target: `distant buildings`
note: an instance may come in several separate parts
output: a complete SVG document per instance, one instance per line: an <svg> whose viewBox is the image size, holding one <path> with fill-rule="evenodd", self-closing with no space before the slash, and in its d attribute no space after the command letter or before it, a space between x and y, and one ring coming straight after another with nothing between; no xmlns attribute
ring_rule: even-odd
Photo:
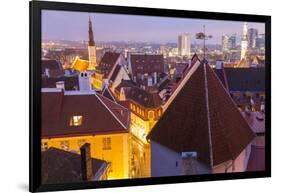
<svg viewBox="0 0 281 193"><path fill-rule="evenodd" d="M249 48L250 48L252 49L257 47L256 44L256 40L258 36L258 30L253 28L249 28L251 29L248 29L248 38Z"/></svg>
<svg viewBox="0 0 281 193"><path fill-rule="evenodd" d="M248 26L247 22L244 22L243 27L243 36L241 42L241 53L240 60L246 59L246 55L248 52Z"/></svg>
<svg viewBox="0 0 281 193"><path fill-rule="evenodd" d="M261 135L253 128L261 122L257 113L263 111L265 94L264 69L265 61L263 55L258 49L264 48L264 35L257 35L254 29L247 29L247 22L243 26L243 37L241 43L241 53L236 44L236 35L222 35L222 51L220 45L208 46L213 50L207 53L210 65L206 59L200 60L196 53L191 59L191 34L184 33L178 36L178 44L174 43L162 45L158 44L133 43L129 46L124 42L103 47L98 60L91 21L89 17L89 35L88 48L64 51L69 53L67 60L63 57L64 52L59 54L59 59L42 59L42 151L46 158L45 162L48 166L50 176L57 172L63 172L56 178L45 177L46 183L60 182L60 179L81 181L84 172L80 166L84 163L81 159L81 147L85 144L91 145L90 156L94 167L92 172L85 172L91 177L87 180L136 178L137 177L167 176L211 173L240 172L251 169L247 168L248 159L255 163L251 150L257 148L253 145L254 134ZM65 158L61 163L57 163L61 156ZM253 116L246 116L247 111L251 111ZM70 69L68 62L60 61L72 61ZM254 141L262 141L259 136ZM76 165L68 165L71 161ZM99 167L98 174L95 167Z"/></svg>
<svg viewBox="0 0 281 193"><path fill-rule="evenodd" d="M104 86L108 86L109 82L112 84L113 82L115 87L118 83L120 83L121 79L129 79L129 76L127 70L127 62L123 56L122 54L114 52L106 52L103 56L93 75L93 87L97 90L102 90ZM116 83L115 84L115 79L118 82ZM123 71L120 73L118 72Z"/></svg>
<svg viewBox="0 0 281 193"><path fill-rule="evenodd" d="M222 38L222 51L228 51L232 50L236 48L236 36L234 33L233 35L229 36L231 35L223 35Z"/></svg>
<svg viewBox="0 0 281 193"><path fill-rule="evenodd" d="M265 68L222 68L220 69L214 69L217 75L225 87L228 91L240 110L244 111L246 107L251 107L252 110L256 111L260 111L261 107L265 100Z"/></svg>
<svg viewBox="0 0 281 193"><path fill-rule="evenodd" d="M265 48L265 34L259 34L256 39L256 47L259 49L264 50Z"/></svg>
<svg viewBox="0 0 281 193"><path fill-rule="evenodd" d="M174 93L175 96L173 101L168 107L161 118L147 137L151 144L151 177L165 176L190 175L211 173L242 172L246 171L248 161L251 149L251 143L255 135L234 104L231 98L224 88L215 74L205 59L199 63L195 63L191 68L185 78L181 83L182 87L180 91Z"/></svg>
<svg viewBox="0 0 281 193"><path fill-rule="evenodd" d="M186 33L185 33L178 35L178 52L179 56L185 56L190 57L191 51L191 38L190 34Z"/></svg>
<svg viewBox="0 0 281 193"><path fill-rule="evenodd" d="M134 53L130 53L128 57L128 70L131 76L132 80L143 88L155 86L159 82L161 73L164 73L164 60L163 55L157 54L148 54Z"/></svg>

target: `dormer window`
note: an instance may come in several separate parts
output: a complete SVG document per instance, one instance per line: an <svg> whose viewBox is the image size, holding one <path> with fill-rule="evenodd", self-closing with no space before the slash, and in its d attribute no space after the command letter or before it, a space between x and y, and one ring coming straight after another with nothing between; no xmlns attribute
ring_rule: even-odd
<svg viewBox="0 0 281 193"><path fill-rule="evenodd" d="M80 115L74 115L76 116L72 116L70 119L70 126L81 126L82 125L82 121L83 117Z"/></svg>

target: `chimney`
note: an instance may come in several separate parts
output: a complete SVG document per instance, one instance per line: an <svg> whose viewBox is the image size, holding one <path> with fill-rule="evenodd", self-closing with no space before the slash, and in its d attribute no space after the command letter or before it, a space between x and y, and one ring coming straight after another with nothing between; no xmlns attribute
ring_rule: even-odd
<svg viewBox="0 0 281 193"><path fill-rule="evenodd" d="M81 162L82 180L85 181L90 181L93 176L93 166L92 162L91 153L90 145L89 143L85 143L80 149L81 155Z"/></svg>
<svg viewBox="0 0 281 193"><path fill-rule="evenodd" d="M216 60L216 69L222 69L223 67L223 61L222 60L218 60L217 62Z"/></svg>
<svg viewBox="0 0 281 193"><path fill-rule="evenodd" d="M48 78L50 78L50 69L46 68L45 71L45 73Z"/></svg>
<svg viewBox="0 0 281 193"><path fill-rule="evenodd" d="M65 85L64 81L60 81L56 82L56 88L60 88L64 90L65 90Z"/></svg>
<svg viewBox="0 0 281 193"><path fill-rule="evenodd" d="M183 173L186 175L192 175L197 174L197 152L182 152L181 158L182 156L183 169Z"/></svg>

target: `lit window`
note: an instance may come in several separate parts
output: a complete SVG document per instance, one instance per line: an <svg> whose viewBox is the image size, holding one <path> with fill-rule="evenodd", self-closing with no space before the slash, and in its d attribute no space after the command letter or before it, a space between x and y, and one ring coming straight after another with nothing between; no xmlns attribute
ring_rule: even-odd
<svg viewBox="0 0 281 193"><path fill-rule="evenodd" d="M154 112L153 111L149 111L148 114L148 118L150 119L154 119Z"/></svg>
<svg viewBox="0 0 281 193"><path fill-rule="evenodd" d="M61 141L61 149L68 151L69 149L69 145L70 147L69 142L70 141Z"/></svg>
<svg viewBox="0 0 281 193"><path fill-rule="evenodd" d="M109 137L104 138L102 140L103 146L103 150L110 150L111 148L111 138Z"/></svg>
<svg viewBox="0 0 281 193"><path fill-rule="evenodd" d="M42 151L46 151L48 148L48 142L43 142L41 145L41 149Z"/></svg>
<svg viewBox="0 0 281 193"><path fill-rule="evenodd" d="M70 126L78 126L82 125L82 118L84 117L80 116L72 116L70 120Z"/></svg>
<svg viewBox="0 0 281 193"><path fill-rule="evenodd" d="M161 114L161 110L158 111L158 115L160 118Z"/></svg>

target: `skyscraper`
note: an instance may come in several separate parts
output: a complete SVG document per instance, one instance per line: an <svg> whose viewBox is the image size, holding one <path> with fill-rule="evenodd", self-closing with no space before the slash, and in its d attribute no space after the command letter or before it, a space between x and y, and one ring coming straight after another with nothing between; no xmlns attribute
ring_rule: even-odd
<svg viewBox="0 0 281 193"><path fill-rule="evenodd" d="M222 51L228 51L228 45L229 39L228 35L223 35L222 38Z"/></svg>
<svg viewBox="0 0 281 193"><path fill-rule="evenodd" d="M248 31L248 36L249 48L256 48L256 40L258 36L258 30L253 28L250 28Z"/></svg>
<svg viewBox="0 0 281 193"><path fill-rule="evenodd" d="M94 70L95 69L97 65L96 58L96 48L94 40L94 36L93 34L91 18L89 16L89 28L88 32L89 36L88 49L89 61L89 65L88 69L90 70Z"/></svg>
<svg viewBox="0 0 281 193"><path fill-rule="evenodd" d="M259 34L256 39L256 48L261 49L265 49L265 34Z"/></svg>
<svg viewBox="0 0 281 193"><path fill-rule="evenodd" d="M191 47L191 38L190 34L186 33L185 33L178 35L178 52L180 56L185 56L190 57Z"/></svg>
<svg viewBox="0 0 281 193"><path fill-rule="evenodd" d="M241 56L240 58L241 60L245 58L248 51L248 36L247 38L248 34L248 26L247 22L244 22L243 27L243 36L241 42Z"/></svg>
<svg viewBox="0 0 281 193"><path fill-rule="evenodd" d="M234 34L230 36L229 39L229 49L235 49L236 47L236 34Z"/></svg>
<svg viewBox="0 0 281 193"><path fill-rule="evenodd" d="M234 35L229 36L231 35L223 35L222 38L222 51L228 51L236 48L236 34L232 34Z"/></svg>

